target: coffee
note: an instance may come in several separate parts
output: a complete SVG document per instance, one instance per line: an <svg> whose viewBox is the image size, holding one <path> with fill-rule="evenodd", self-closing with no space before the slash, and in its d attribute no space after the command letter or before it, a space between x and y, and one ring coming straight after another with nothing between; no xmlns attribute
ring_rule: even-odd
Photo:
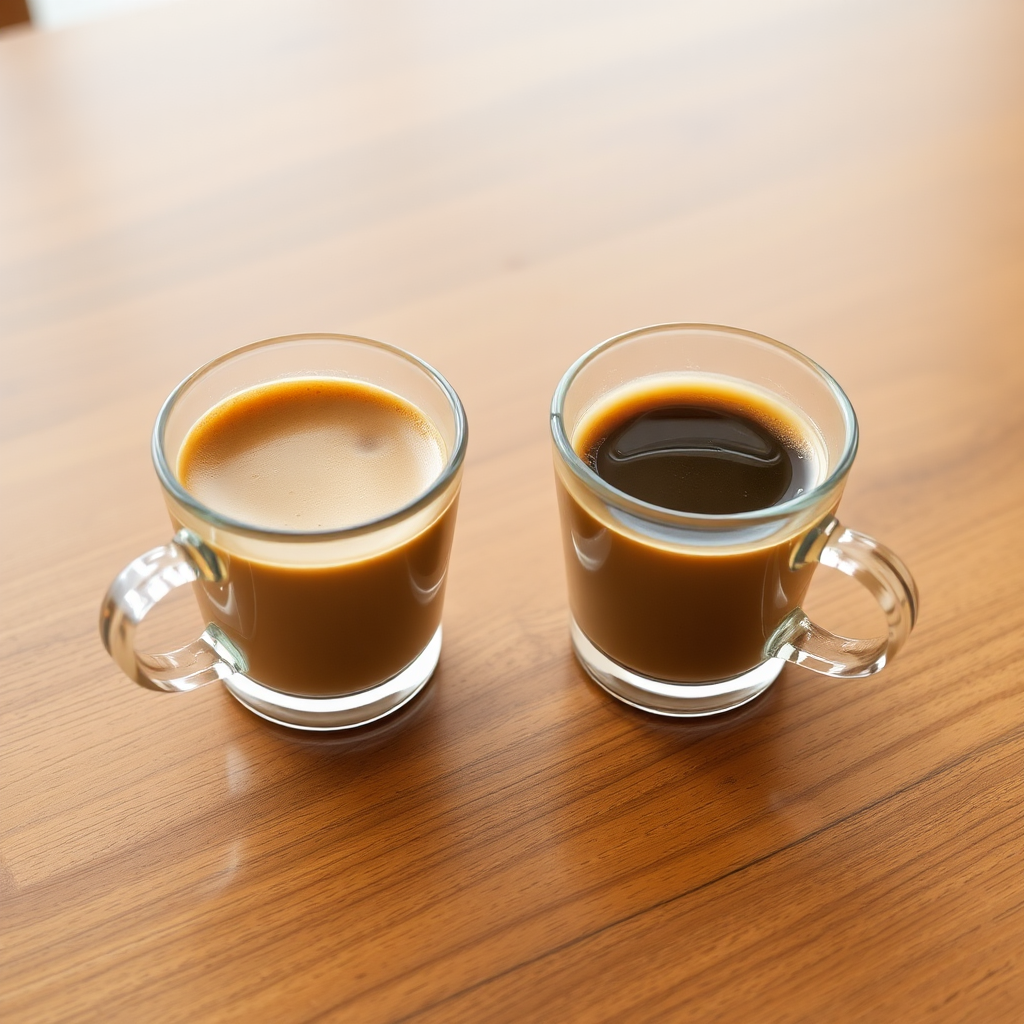
<svg viewBox="0 0 1024 1024"><path fill-rule="evenodd" d="M703 514L730 514L752 511L789 500L812 486L815 469L812 451L793 424L787 423L762 403L739 404L731 393L705 384L685 392L657 387L629 394L602 408L600 417L590 417L587 432L575 441L579 453L598 475L623 492L663 508Z"/></svg>
<svg viewBox="0 0 1024 1024"><path fill-rule="evenodd" d="M615 514L602 503L573 492L560 477L558 491L562 519L570 603L578 626L612 660L654 679L690 684L736 677L762 661L765 642L784 617L800 603L809 584L811 568L790 568L794 537L727 547L701 543L698 533L687 544ZM670 375L641 381L607 394L583 414L570 439L576 454L610 485L642 501L673 511L728 516L781 504L818 484L826 460L815 428L777 398L723 378Z"/></svg>
<svg viewBox="0 0 1024 1024"><path fill-rule="evenodd" d="M177 474L185 489L212 511L256 529L310 534L357 527L393 514L422 496L443 472L449 455L440 433L419 409L394 393L361 381L321 378L279 380L240 392L212 408L190 430L179 450ZM266 686L298 696L339 695L369 687L402 671L424 648L439 627L456 501L429 525L385 548L334 564L279 564L235 550L221 552L228 573L225 583L199 583L197 593L201 611L246 655L247 675Z"/></svg>
<svg viewBox="0 0 1024 1024"><path fill-rule="evenodd" d="M195 425L186 438L178 457L178 476L188 491L209 507L240 522L266 529L316 531L340 529L371 521L401 508L426 490L440 474L446 461L445 445L437 431L421 412L395 394L362 382L327 378L284 380L245 391L216 406Z"/></svg>

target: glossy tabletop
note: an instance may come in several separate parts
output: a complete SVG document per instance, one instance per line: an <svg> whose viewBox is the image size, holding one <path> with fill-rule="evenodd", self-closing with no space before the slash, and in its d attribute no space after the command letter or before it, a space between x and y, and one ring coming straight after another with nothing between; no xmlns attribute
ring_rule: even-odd
<svg viewBox="0 0 1024 1024"><path fill-rule="evenodd" d="M183 0L67 31L0 33L0 574L2 654L0 720L0 1015L6 1021L1020 1021L1024 998L1024 187L1024 8L1016 0L520 3ZM134 556L169 539L169 525L149 456L149 432L162 399L196 365L250 341L311 329L359 334L403 345L436 365L462 395L471 434L436 677L414 704L376 727L319 738L257 720L218 686L175 697L141 690L118 673L97 638L98 605L109 580ZM598 341L634 326L667 321L721 322L762 332L805 350L842 382L860 416L861 444L840 517L899 551L920 583L923 615L900 659L876 677L838 683L789 666L765 695L737 713L691 723L656 719L617 703L588 681L571 654L547 423L549 396L568 363ZM807 611L852 636L878 631L878 614L856 584L820 569ZM201 625L187 593L145 623L153 646L189 639Z"/></svg>

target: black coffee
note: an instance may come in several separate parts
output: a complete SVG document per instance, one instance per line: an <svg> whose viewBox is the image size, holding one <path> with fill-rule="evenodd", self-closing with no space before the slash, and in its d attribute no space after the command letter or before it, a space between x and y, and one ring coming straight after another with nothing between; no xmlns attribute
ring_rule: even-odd
<svg viewBox="0 0 1024 1024"><path fill-rule="evenodd" d="M700 402L700 395L668 395L662 391L636 395L608 407L590 429L585 457L593 469L611 485L639 499L664 508L703 514L732 514L765 508L791 499L814 485L816 468L806 446L787 424L773 431L772 414L753 405L744 410L714 399Z"/></svg>

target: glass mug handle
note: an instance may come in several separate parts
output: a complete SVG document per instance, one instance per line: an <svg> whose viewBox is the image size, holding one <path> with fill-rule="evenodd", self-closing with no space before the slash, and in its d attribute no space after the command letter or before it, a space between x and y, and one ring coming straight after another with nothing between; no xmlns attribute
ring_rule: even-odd
<svg viewBox="0 0 1024 1024"><path fill-rule="evenodd" d="M875 598L886 616L888 631L886 636L867 639L851 639L837 635L811 621L801 608L794 609L770 638L765 649L766 656L783 659L828 676L859 677L874 674L891 661L908 637L918 615L919 596L916 584L906 566L892 551L869 536L844 527L830 515L811 532L794 554L793 569L815 562L837 569L864 585Z"/></svg>
<svg viewBox="0 0 1024 1024"><path fill-rule="evenodd" d="M198 639L180 649L162 654L142 654L135 649L134 638L137 626L158 601L174 589L200 579L219 583L226 579L225 569L217 554L189 529L180 529L170 544L154 548L131 562L117 577L108 590L100 612L100 633L107 651L127 676L145 688L175 692L187 691L245 670L244 658L216 625L209 625Z"/></svg>

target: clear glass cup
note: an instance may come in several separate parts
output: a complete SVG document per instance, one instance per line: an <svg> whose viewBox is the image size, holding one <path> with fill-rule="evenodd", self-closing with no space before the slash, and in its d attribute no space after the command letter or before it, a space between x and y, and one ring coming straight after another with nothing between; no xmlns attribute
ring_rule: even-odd
<svg viewBox="0 0 1024 1024"><path fill-rule="evenodd" d="M112 583L101 608L100 633L111 656L127 675L145 688L182 692L219 680L243 705L266 719L304 730L338 729L364 724L397 710L423 688L437 665L442 644L441 613L467 439L466 415L458 396L445 379L425 362L398 348L361 338L329 334L303 334L267 340L232 352L195 371L172 392L159 413L152 438L152 455L175 531L174 540L135 559ZM397 394L425 414L443 439L448 455L442 472L425 493L383 517L345 529L318 531L267 529L231 519L204 505L186 490L177 476L178 455L189 431L208 411L231 395L278 380L314 377L364 381ZM172 589L192 583L207 626L199 639L178 650L160 654L141 653L135 646L135 628L158 601Z"/></svg>
<svg viewBox="0 0 1024 1024"><path fill-rule="evenodd" d="M913 626L920 603L915 582L899 557L872 538L842 526L834 516L859 442L856 418L847 396L827 372L793 348L751 332L711 324L665 324L628 332L598 345L569 368L554 393L550 420L575 654L589 675L616 698L644 710L668 716L704 716L738 707L766 690L787 660L832 677L866 676L878 671L896 655ZM586 413L624 389L677 378L713 379L782 405L806 425L821 462L816 484L792 499L769 507L731 515L694 514L655 506L619 490L598 476L573 448L574 434ZM887 618L887 635L864 640L835 635L810 621L800 607L816 565L825 564L858 580L873 594Z"/></svg>

